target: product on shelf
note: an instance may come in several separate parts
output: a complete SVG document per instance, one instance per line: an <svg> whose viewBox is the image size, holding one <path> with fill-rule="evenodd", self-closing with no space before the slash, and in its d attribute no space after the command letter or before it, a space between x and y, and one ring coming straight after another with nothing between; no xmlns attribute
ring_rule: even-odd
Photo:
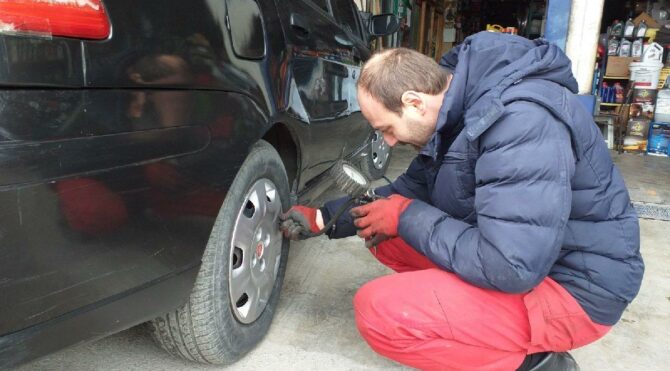
<svg viewBox="0 0 670 371"><path fill-rule="evenodd" d="M623 85L619 82L615 82L613 88L615 93L615 97L614 101L617 103L623 103L624 101L624 94L625 96Z"/></svg>
<svg viewBox="0 0 670 371"><path fill-rule="evenodd" d="M608 56L615 56L618 54L619 48L619 39L613 36L609 39L608 48Z"/></svg>
<svg viewBox="0 0 670 371"><path fill-rule="evenodd" d="M643 40L641 39L637 39L633 42L631 52L631 56L634 57L638 58L642 56L643 46Z"/></svg>
<svg viewBox="0 0 670 371"><path fill-rule="evenodd" d="M642 62L657 62L662 63L663 59L663 47L659 44L653 41L653 43L646 45L643 50Z"/></svg>
<svg viewBox="0 0 670 371"><path fill-rule="evenodd" d="M612 26L611 31L611 35L614 37L619 37L619 38L624 36L623 31L623 26L624 28L623 22L619 21L620 20L615 20Z"/></svg>
<svg viewBox="0 0 670 371"><path fill-rule="evenodd" d="M626 22L625 24L623 37L628 38L632 38L634 34L635 26L634 22L633 22L632 18L629 18Z"/></svg>
<svg viewBox="0 0 670 371"><path fill-rule="evenodd" d="M633 94L633 102L638 103L652 103L652 104L656 101L658 90L654 89L634 89Z"/></svg>
<svg viewBox="0 0 670 371"><path fill-rule="evenodd" d="M666 87L658 91L656 103L655 113L654 120L657 122L670 122L670 88Z"/></svg>
<svg viewBox="0 0 670 371"><path fill-rule="evenodd" d="M646 119L637 118L629 120L625 138L624 136L623 150L630 152L646 152L648 140L648 135L650 120Z"/></svg>
<svg viewBox="0 0 670 371"><path fill-rule="evenodd" d="M629 68L631 73L630 78L634 85L632 86L636 89L655 89L657 88L663 63L659 61L644 61L642 62L634 62L630 63Z"/></svg>
<svg viewBox="0 0 670 371"><path fill-rule="evenodd" d="M630 41L626 39L622 39L620 42L618 56L623 57L630 57L631 55L631 51L632 45L631 41Z"/></svg>
<svg viewBox="0 0 670 371"><path fill-rule="evenodd" d="M651 120L654 117L655 103L658 91L655 89L634 89L633 96L633 102L630 109L630 118L637 117Z"/></svg>
<svg viewBox="0 0 670 371"><path fill-rule="evenodd" d="M631 103L629 113L629 117L632 119L640 119L651 120L654 116L654 104L651 102L641 102L637 103Z"/></svg>
<svg viewBox="0 0 670 371"><path fill-rule="evenodd" d="M664 156L670 156L670 123L663 123L655 122L651 124L649 131L649 135L647 153L651 155Z"/></svg>
<svg viewBox="0 0 670 371"><path fill-rule="evenodd" d="M646 22L643 19L638 26L638 27L635 33L635 37L642 38L644 38L646 35L648 27Z"/></svg>

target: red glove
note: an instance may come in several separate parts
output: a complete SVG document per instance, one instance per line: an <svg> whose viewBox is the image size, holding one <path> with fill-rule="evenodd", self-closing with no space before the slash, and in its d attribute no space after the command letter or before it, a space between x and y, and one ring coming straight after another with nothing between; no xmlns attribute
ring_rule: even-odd
<svg viewBox="0 0 670 371"><path fill-rule="evenodd" d="M351 210L351 215L355 218L354 225L359 229L358 236L367 240L372 239L372 246L386 238L392 238L398 236L398 225L400 216L410 204L412 200L397 194L393 194L387 198L381 199L365 205L357 207Z"/></svg>
<svg viewBox="0 0 670 371"><path fill-rule="evenodd" d="M300 240L312 237L309 232L318 233L320 230L316 222L317 209L298 205L293 207L286 213L281 215L280 218L282 220L281 229L285 237L294 240Z"/></svg>

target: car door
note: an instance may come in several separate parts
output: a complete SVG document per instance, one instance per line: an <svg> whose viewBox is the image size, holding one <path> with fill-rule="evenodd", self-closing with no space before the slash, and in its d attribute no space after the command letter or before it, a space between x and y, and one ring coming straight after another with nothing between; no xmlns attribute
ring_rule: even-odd
<svg viewBox="0 0 670 371"><path fill-rule="evenodd" d="M351 78L346 87L346 93L350 98L350 115L348 118L348 125L352 131L355 130L365 129L365 135L369 135L372 130L367 121L361 113L357 98L357 93L356 84L360 75L362 66L371 54L368 43L366 41L366 34L363 29L363 25L360 19L357 8L352 0L330 0L331 9L334 19L344 31L344 35L352 45L352 60L348 67L350 70Z"/></svg>
<svg viewBox="0 0 670 371"><path fill-rule="evenodd" d="M308 180L326 170L330 164L341 156L349 154L364 143L369 132L369 128L361 124L360 120L356 120L354 115L359 109L356 100L355 86L358 77L361 59L351 32L336 21L331 12L332 3L327 0L289 0L278 3L279 15L290 55L289 71L292 88L298 94L292 94L298 102L293 102L289 110L300 123L297 129L303 155L301 167L302 171L301 186Z"/></svg>

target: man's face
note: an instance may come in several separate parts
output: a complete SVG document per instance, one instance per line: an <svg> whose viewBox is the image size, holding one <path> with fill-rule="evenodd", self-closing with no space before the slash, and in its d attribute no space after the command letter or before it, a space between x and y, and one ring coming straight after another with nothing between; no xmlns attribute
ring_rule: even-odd
<svg viewBox="0 0 670 371"><path fill-rule="evenodd" d="M438 109L419 101L421 97L417 95L411 103L403 105L402 116L388 109L380 102L363 89L358 89L358 99L362 114L363 114L373 128L381 131L387 144L392 147L398 144L406 144L411 145L418 150L427 144L434 132L436 124Z"/></svg>

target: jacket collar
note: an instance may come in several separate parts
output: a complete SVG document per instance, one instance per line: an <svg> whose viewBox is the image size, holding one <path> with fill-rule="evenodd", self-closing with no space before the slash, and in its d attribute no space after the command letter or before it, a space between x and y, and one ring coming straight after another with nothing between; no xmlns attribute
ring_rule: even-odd
<svg viewBox="0 0 670 371"><path fill-rule="evenodd" d="M435 160L440 152L444 137L450 134L462 122L467 138L471 141L475 140L503 115L505 105L501 99L504 92L511 86L517 84L527 77L546 79L562 84L571 90L576 91L576 82L570 72L570 64L568 59L557 47L542 40L530 41L518 38L505 41L503 36L484 32L471 36L462 44L443 57L441 64L454 72L450 87L445 94L439 113L435 132L427 144L418 152L422 155L429 156ZM515 58L508 57L509 62L498 70L489 68L494 61L484 61L513 49Z"/></svg>

